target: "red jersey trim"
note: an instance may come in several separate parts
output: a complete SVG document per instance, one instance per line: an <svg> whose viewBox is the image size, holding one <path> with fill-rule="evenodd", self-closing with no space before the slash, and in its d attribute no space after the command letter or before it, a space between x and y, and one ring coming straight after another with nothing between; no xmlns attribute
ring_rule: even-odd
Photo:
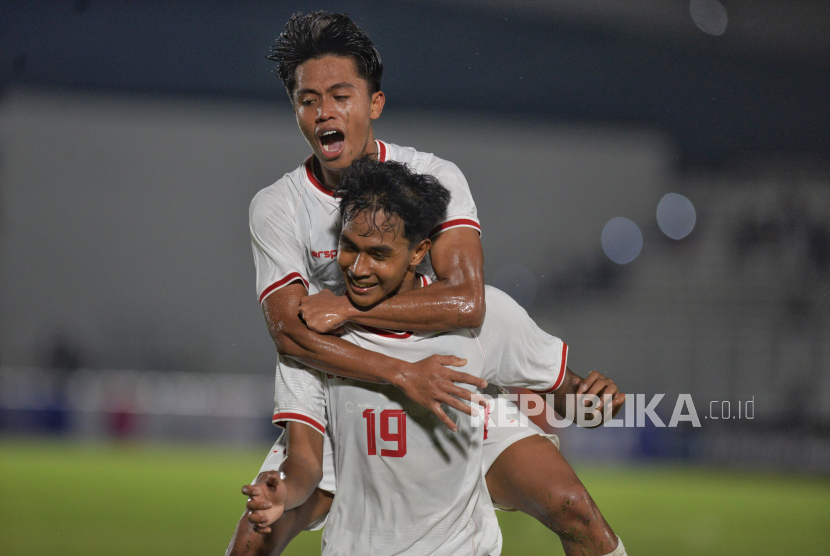
<svg viewBox="0 0 830 556"><path fill-rule="evenodd" d="M313 156L309 156L306 160L304 164L307 178L312 185L320 192L329 197L335 198L334 191L323 185L316 177L313 172L313 163L312 165Z"/></svg>
<svg viewBox="0 0 830 556"><path fill-rule="evenodd" d="M559 373L557 378L551 388L541 391L531 390L531 392L538 394L546 394L551 393L557 390L561 385L563 381L566 374L567 354L568 348L567 344L563 342L562 355Z"/></svg>
<svg viewBox="0 0 830 556"><path fill-rule="evenodd" d="M298 272L290 272L289 274L265 288L259 298L259 302L262 303L266 297L278 289L290 283L298 280L302 282L307 289L310 287L306 279Z"/></svg>
<svg viewBox="0 0 830 556"><path fill-rule="evenodd" d="M386 338L397 339L404 339L408 338L412 336L412 332L399 332L368 326L369 325L357 324L366 331L376 335L381 336Z"/></svg>
<svg viewBox="0 0 830 556"><path fill-rule="evenodd" d="M320 192L329 197L336 198L335 192L320 182L314 174L313 169L313 154L306 159L304 164L307 178L312 185ZM382 141L376 141L378 148L378 158L380 162L385 162L387 154L387 147Z"/></svg>
<svg viewBox="0 0 830 556"><path fill-rule="evenodd" d="M318 430L321 434L325 434L325 426L317 420L302 414L290 412L280 412L275 414L272 419L273 423L284 428L284 426L280 424L286 421L292 421L301 422L309 425Z"/></svg>
<svg viewBox="0 0 830 556"><path fill-rule="evenodd" d="M432 229L429 235L431 237L449 229L456 227L470 227L476 229L480 235L481 231L480 224L473 219L459 218L457 219L450 220Z"/></svg>

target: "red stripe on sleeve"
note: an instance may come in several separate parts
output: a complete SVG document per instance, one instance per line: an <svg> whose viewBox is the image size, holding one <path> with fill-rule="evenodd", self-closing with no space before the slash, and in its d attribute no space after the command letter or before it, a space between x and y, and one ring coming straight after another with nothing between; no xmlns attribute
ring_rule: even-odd
<svg viewBox="0 0 830 556"><path fill-rule="evenodd" d="M273 415L272 422L279 424L280 422L288 420L299 421L312 426L320 432L320 433L325 434L325 427L318 421L302 414L289 412L280 412Z"/></svg>
<svg viewBox="0 0 830 556"><path fill-rule="evenodd" d="M482 231L479 223L471 219L461 219L456 219L448 221L432 229L430 233L430 237L451 228L460 226L473 227L480 233Z"/></svg>
<svg viewBox="0 0 830 556"><path fill-rule="evenodd" d="M562 354L559 373L557 378L554 382L551 388L543 391L530 390L534 393L539 394L545 394L553 392L558 389L561 385L563 381L566 374L567 353L568 349L567 344L563 342Z"/></svg>
<svg viewBox="0 0 830 556"><path fill-rule="evenodd" d="M266 288L262 293L259 298L260 303L271 293L277 289L290 283L298 280L302 282L307 290L309 286L308 282L297 272L291 272L283 278L275 282Z"/></svg>

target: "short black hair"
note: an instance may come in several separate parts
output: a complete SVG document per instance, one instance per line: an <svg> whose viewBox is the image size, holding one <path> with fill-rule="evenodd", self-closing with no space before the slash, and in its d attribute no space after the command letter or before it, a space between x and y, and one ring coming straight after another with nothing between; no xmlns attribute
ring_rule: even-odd
<svg viewBox="0 0 830 556"><path fill-rule="evenodd" d="M323 11L317 11L307 15L295 14L286 23L285 30L279 36L266 57L278 63L277 71L293 104L293 94L296 87L296 68L309 59L317 59L329 54L353 59L359 76L368 82L370 95L380 90L383 68L379 53L366 33L362 30L345 14L330 14Z"/></svg>
<svg viewBox="0 0 830 556"><path fill-rule="evenodd" d="M342 175L336 194L340 197L340 208L343 225L355 219L360 212L368 211L373 217L374 229L386 232L394 225L387 220L382 229L376 218L379 213L388 218L396 216L402 221L404 229L403 234L412 247L429 236L431 231L438 226L445 216L451 194L434 176L416 173L404 164L396 161L378 162L367 155L354 161Z"/></svg>

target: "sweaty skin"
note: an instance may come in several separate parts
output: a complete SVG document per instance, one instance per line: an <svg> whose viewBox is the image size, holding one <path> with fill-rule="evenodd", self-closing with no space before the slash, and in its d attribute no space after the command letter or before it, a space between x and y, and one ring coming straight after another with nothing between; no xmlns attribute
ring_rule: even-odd
<svg viewBox="0 0 830 556"><path fill-rule="evenodd" d="M406 324L408 331L439 331L480 326L484 316L483 252L477 231L462 228L449 230L435 237L431 252L432 265L438 279L426 292L418 291L397 297L368 311L359 311L345 299L340 299L334 313L325 303L332 299L314 300L314 296L301 299L300 314L310 329L319 333L328 333L350 320L364 324L388 328ZM380 117L386 100L382 91L369 94L367 83L358 76L352 59L335 56L325 56L302 63L297 70L297 88L294 94L295 112L299 128L314 152L314 167L325 186L336 189L341 172L359 155L378 155L371 121ZM331 152L324 146L324 135L333 131L343 136L342 146ZM323 313L338 315L332 319L321 317Z"/></svg>
<svg viewBox="0 0 830 556"><path fill-rule="evenodd" d="M347 377L374 382L385 382L397 386L410 398L431 411L454 431L455 426L440 406L446 404L468 414L472 411L461 399L471 400L471 392L453 384L457 381L481 387L485 382L473 376L447 368L447 366L462 367L466 362L449 354L439 354L415 363L409 363L365 350L333 336L315 333L301 318L298 306L307 293L302 283L293 283L270 294L263 302L263 313L274 341L280 354L294 357L313 367ZM380 116L386 99L382 92L370 93L367 82L359 76L352 59L336 56L324 56L303 62L297 69L297 86L292 97L298 127L314 152L313 167L324 185L332 189L336 188L341 173L359 155L378 155L371 122ZM450 284L460 305L476 307L476 281L464 281L483 267L483 256L475 260L476 248L464 249L472 253L470 261L450 261L461 266L450 267L446 262L441 267L441 243L446 245L463 234L458 230L450 230L438 242L438 267L446 271L442 288ZM389 308L377 308L382 316L387 309L392 315L406 314L417 315L421 322L435 320L434 311L444 300L440 288L427 296L432 300L417 307L410 302L399 308L395 300ZM483 317L483 307L477 307L481 313L470 315L475 319ZM484 280L480 280L482 296ZM478 253L481 247L476 236Z"/></svg>
<svg viewBox="0 0 830 556"><path fill-rule="evenodd" d="M300 311L317 326L317 315L321 313L301 283L293 283L270 294L262 304L270 333L280 353L297 357L307 364L348 377L396 385L411 399L430 410L454 430L455 426L441 408L441 402L469 414L471 409L458 398L472 400L472 393L452 383L461 382L483 387L484 383L476 377L450 369L446 365L460 367L464 362L450 355L436 355L412 365L366 350L332 336L315 333L300 317ZM298 126L314 152L314 171L323 184L334 189L343 170L360 154L377 155L371 121L380 117L386 99L381 91L370 93L367 81L358 76L353 60L337 56L325 56L302 63L297 70L297 86L292 98ZM318 330L330 331L346 320L386 328L425 331L479 326L484 318L483 252L477 231L457 227L434 237L430 255L437 282L394 297L368 311L356 313L353 306L340 305L333 319L323 318ZM532 437L516 442L498 457L485 477L493 500L528 513L560 535L567 555L601 555L613 550L617 542L607 525L598 533L599 522L592 518L594 510L583 504L573 506L577 523L588 523L584 528L565 527L585 542L568 541L559 533L562 525L547 518L545 513L536 509L572 499L571 493L553 481L552 469L536 467L538 460L557 461L562 455L548 439ZM286 512L285 526L270 536L269 548L283 547L316 516L328 511L332 499L317 490L305 504ZM229 554L266 554L255 549L265 545L244 517L228 549ZM333 130L343 134L343 149L324 153L322 133ZM505 457L508 451L517 457ZM605 546L602 552L595 546Z"/></svg>
<svg viewBox="0 0 830 556"><path fill-rule="evenodd" d="M511 506L537 519L559 536L566 554L603 555L616 548L617 538L573 470L550 441L540 436L534 436L514 443L501 454L486 475L488 489L494 501ZM375 232L362 214L343 226L337 262L344 276L348 295L355 305L362 308L384 303L389 297L419 290L416 267L429 250L430 240L424 240L414 247L402 236L402 223L396 221L398 232ZM256 481L263 486L248 485L243 490L244 494L259 493L248 501L248 511L240 522L228 554L273 553L287 544L286 536L292 537L300 531L303 517L323 516L331 506L332 497L314 496L299 506L295 497L290 505L282 501L287 497L275 495L282 481L273 472L261 474ZM593 370L585 380L567 369L563 385L553 393L553 408L563 416L567 397L586 394L611 395L612 417L619 411L625 399L611 380ZM313 451L309 451L306 436L289 439L289 453L314 469L297 471L295 462L283 466L286 474L303 485L294 489L308 494L313 487L308 478L322 471ZM289 423L290 427L299 427L315 441L320 437L318 432L303 424ZM241 547L243 538L247 547L256 547L260 552L230 552L231 548ZM279 518L284 509L298 508L293 513L289 512L284 523ZM278 519L273 529L280 532L275 536L268 525ZM526 474L515 473L516 469L534 470ZM269 535L265 539L253 532Z"/></svg>
<svg viewBox="0 0 830 556"><path fill-rule="evenodd" d="M396 296L368 309L357 308L346 296L336 296L327 290L303 298L300 303L300 314L309 328L321 334L330 333L349 321L381 328L425 332L451 330L461 328L476 328L482 324L484 312L477 309L484 306L483 252L478 232L469 228L450 229L434 237L430 252L432 264L437 276L447 276L423 288L419 288Z"/></svg>

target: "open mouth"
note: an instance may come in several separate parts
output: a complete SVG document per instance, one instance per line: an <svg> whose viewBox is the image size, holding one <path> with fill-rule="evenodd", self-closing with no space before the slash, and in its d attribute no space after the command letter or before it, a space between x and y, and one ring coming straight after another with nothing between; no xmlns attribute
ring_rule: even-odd
<svg viewBox="0 0 830 556"><path fill-rule="evenodd" d="M344 135L342 132L335 130L329 130L319 135L319 139L321 146L322 153L328 158L333 158L340 155L344 146Z"/></svg>

